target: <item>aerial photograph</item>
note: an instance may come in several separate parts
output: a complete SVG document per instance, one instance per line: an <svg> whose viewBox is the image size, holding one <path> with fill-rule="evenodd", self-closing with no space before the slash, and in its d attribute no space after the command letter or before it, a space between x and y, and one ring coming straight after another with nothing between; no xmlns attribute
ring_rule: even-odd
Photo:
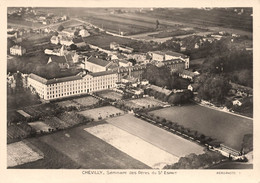
<svg viewBox="0 0 260 183"><path fill-rule="evenodd" d="M253 7L207 7L197 8L153 7L149 8L107 7L7 7L7 70L5 79L7 86L7 119L6 123L7 155L7 169L152 169L169 170L186 169L253 169Z"/></svg>

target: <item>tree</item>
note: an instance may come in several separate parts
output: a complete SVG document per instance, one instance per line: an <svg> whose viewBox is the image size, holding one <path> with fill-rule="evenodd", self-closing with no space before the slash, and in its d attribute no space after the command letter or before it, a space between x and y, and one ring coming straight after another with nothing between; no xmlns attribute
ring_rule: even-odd
<svg viewBox="0 0 260 183"><path fill-rule="evenodd" d="M158 29L160 24L158 20L156 20L156 29Z"/></svg>
<svg viewBox="0 0 260 183"><path fill-rule="evenodd" d="M64 28L62 25L58 25L60 26L57 28L57 32L58 30L59 32L65 29Z"/></svg>

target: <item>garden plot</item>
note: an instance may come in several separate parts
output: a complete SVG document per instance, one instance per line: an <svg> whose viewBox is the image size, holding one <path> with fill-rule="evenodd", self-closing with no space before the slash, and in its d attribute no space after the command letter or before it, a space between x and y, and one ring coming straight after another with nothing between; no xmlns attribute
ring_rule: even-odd
<svg viewBox="0 0 260 183"><path fill-rule="evenodd" d="M50 117L52 118L48 118L44 120L44 123L50 126L52 126L50 127L57 129L55 128L63 129L68 127L69 125L70 124L66 123L58 118L56 117Z"/></svg>
<svg viewBox="0 0 260 183"><path fill-rule="evenodd" d="M53 129L51 127L43 122L39 121L35 122L29 123L28 124L38 132L42 131L47 132L50 130L48 129Z"/></svg>
<svg viewBox="0 0 260 183"><path fill-rule="evenodd" d="M76 98L78 99L73 99L73 101L85 107L91 106L97 103L98 103L99 100L91 96L86 96L88 97Z"/></svg>
<svg viewBox="0 0 260 183"><path fill-rule="evenodd" d="M68 100L64 101L56 102L56 104L57 104L61 107L80 107L80 105L71 100Z"/></svg>
<svg viewBox="0 0 260 183"><path fill-rule="evenodd" d="M123 96L123 94L110 90L105 90L107 91L103 91L97 92L97 95L103 98L106 98L114 100L121 100Z"/></svg>
<svg viewBox="0 0 260 183"><path fill-rule="evenodd" d="M132 108L143 108L143 107L147 108L151 108L161 106L165 105L164 104L164 103L158 100L151 97L145 97L147 98L142 98L130 100L125 101L124 104L126 106Z"/></svg>
<svg viewBox="0 0 260 183"><path fill-rule="evenodd" d="M111 117L122 114L124 114L124 111L123 111L112 106L106 106L104 107L96 108L79 112L79 114L81 114L89 118L93 118L95 120L99 120L100 116L103 119Z"/></svg>
<svg viewBox="0 0 260 183"><path fill-rule="evenodd" d="M19 142L18 142L7 145L7 167L12 167L35 161L43 158L43 155L41 155L38 153L34 151L28 146L23 142L21 141Z"/></svg>
<svg viewBox="0 0 260 183"><path fill-rule="evenodd" d="M86 131L99 138L123 152L136 159L153 168L162 168L166 165L169 164L173 164L177 162L179 158L143 140L116 127L112 125L108 124L103 124L101 125L100 125L88 128L85 128Z"/></svg>

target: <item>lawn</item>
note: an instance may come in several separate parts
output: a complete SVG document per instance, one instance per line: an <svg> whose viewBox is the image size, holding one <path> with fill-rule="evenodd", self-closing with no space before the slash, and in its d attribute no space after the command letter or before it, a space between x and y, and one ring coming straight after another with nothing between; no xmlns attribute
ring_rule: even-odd
<svg viewBox="0 0 260 183"><path fill-rule="evenodd" d="M159 148L172 154L176 156L177 157L181 157L187 155L191 153L201 154L205 152L203 152L203 147L196 144L188 140L182 138L165 130L158 127L140 119L130 114L126 114L126 115L109 119L108 118L107 122L140 138Z"/></svg>
<svg viewBox="0 0 260 183"><path fill-rule="evenodd" d="M38 153L34 151L22 141L18 142L17 142L7 145L7 167L12 167L30 162L36 161L43 158L43 155Z"/></svg>
<svg viewBox="0 0 260 183"><path fill-rule="evenodd" d="M205 135L222 142L224 144L239 151L241 150L241 146L243 138L245 134L253 134L253 121L249 119L223 112L214 110L209 108L197 105L190 105L186 106L166 108L157 110L150 112L150 113L172 121L182 125L187 128L190 128L191 130L195 130Z"/></svg>
<svg viewBox="0 0 260 183"><path fill-rule="evenodd" d="M158 100L151 97L145 97L147 98L143 98L128 100L123 102L125 106L132 108L143 108L143 107L147 108L151 108L161 106L165 105L164 104L164 103Z"/></svg>
<svg viewBox="0 0 260 183"><path fill-rule="evenodd" d="M81 114L89 118L93 118L95 120L99 120L100 116L102 119L109 118L112 114L112 116L116 116L116 114L124 114L124 111L123 111L112 106L106 106L104 107L96 108L92 109L79 112L79 114Z"/></svg>
<svg viewBox="0 0 260 183"><path fill-rule="evenodd" d="M88 107L93 105L97 103L98 103L99 100L91 96L86 96L88 97L82 97L75 99L73 99L73 101L79 104L84 107Z"/></svg>
<svg viewBox="0 0 260 183"><path fill-rule="evenodd" d="M96 93L97 95L103 98L106 98L114 100L121 100L123 96L123 94L116 92L112 90L104 90L106 91L101 91Z"/></svg>
<svg viewBox="0 0 260 183"><path fill-rule="evenodd" d="M148 142L114 126L110 124L101 124L103 125L98 125L93 127L87 128L85 130L93 135L94 135L99 138L123 152L136 159L153 168L161 168L167 164L169 163L173 163L177 162L179 158L153 145Z"/></svg>
<svg viewBox="0 0 260 183"><path fill-rule="evenodd" d="M145 169L149 168L148 166L135 159L124 153L100 139L83 130L92 126L92 124L89 124L74 128L73 128L36 138L31 138L27 140L35 146L44 153L44 159L39 160L35 162L29 163L19 166L14 168L26 168L30 169L35 168L40 169L52 168L56 169L58 168L73 169L77 168L90 169Z"/></svg>
<svg viewBox="0 0 260 183"><path fill-rule="evenodd" d="M59 106L64 108L69 107L79 107L81 106L77 103L76 103L72 100L66 100L64 101L56 102L57 106L58 104Z"/></svg>

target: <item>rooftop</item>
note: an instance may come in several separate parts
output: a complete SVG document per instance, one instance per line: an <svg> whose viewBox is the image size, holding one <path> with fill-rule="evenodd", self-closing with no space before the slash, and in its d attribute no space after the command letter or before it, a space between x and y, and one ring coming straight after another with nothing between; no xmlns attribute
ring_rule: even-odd
<svg viewBox="0 0 260 183"><path fill-rule="evenodd" d="M91 62L91 63L105 67L110 63L108 61L97 58L91 56L90 58L89 56L89 60L88 58L87 62Z"/></svg>
<svg viewBox="0 0 260 183"><path fill-rule="evenodd" d="M155 85L151 85L150 88L161 93L163 93L168 96L169 95L173 92L172 91L161 87Z"/></svg>
<svg viewBox="0 0 260 183"><path fill-rule="evenodd" d="M88 74L94 77L102 76L107 75L113 74L117 73L116 70L110 70L106 71L92 73L90 73Z"/></svg>

